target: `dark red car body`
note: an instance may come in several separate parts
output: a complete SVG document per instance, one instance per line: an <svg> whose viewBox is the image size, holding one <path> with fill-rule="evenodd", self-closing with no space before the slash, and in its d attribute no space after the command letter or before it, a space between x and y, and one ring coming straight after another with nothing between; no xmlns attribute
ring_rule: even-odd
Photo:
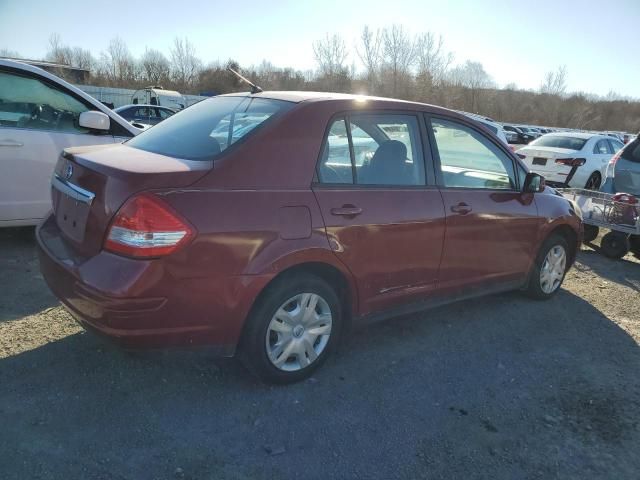
<svg viewBox="0 0 640 480"><path fill-rule="evenodd" d="M64 153L57 165L58 175L73 165L71 183L96 195L90 206L75 203L58 190L53 190L54 212L37 230L41 269L50 288L79 322L130 347L215 345L223 355L233 355L252 305L273 279L291 269L311 270L337 288L352 319L373 318L407 312L455 299L523 287L541 243L555 230L566 237L575 253L581 238L581 221L570 202L548 189L541 193L443 188L439 180L424 119L433 114L481 130L474 121L445 109L416 103L341 95L266 92L255 95L294 102L292 108L269 121L213 162L188 162L142 151L126 145L78 149ZM428 179L423 186L389 189L383 186L324 186L317 183L316 166L330 121L339 113L350 112L398 112L419 117ZM192 225L197 233L188 245L171 255L155 259L136 259L104 250L105 233L114 215L127 199L143 190L157 195ZM525 168L511 150L488 132L482 132L521 168ZM361 210L356 216L348 215L350 207ZM463 204L473 207L470 213L460 209Z"/></svg>

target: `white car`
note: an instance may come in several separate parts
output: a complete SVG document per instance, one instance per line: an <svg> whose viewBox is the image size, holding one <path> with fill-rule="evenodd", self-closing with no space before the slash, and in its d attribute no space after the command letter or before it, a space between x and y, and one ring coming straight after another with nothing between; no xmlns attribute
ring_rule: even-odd
<svg viewBox="0 0 640 480"><path fill-rule="evenodd" d="M92 97L56 76L36 67L15 61L0 59L0 164L2 168L0 179L0 227L36 225L51 209L50 182L54 167L62 150L68 147L116 143L129 139L141 131Z"/></svg>
<svg viewBox="0 0 640 480"><path fill-rule="evenodd" d="M614 138L605 135L585 133L559 132L544 135L517 152L520 157L533 172L543 175L548 183L555 184L564 184L574 164L581 164L569 182L569 186L577 188L598 189L605 175L608 163L615 153L623 147L622 143Z"/></svg>

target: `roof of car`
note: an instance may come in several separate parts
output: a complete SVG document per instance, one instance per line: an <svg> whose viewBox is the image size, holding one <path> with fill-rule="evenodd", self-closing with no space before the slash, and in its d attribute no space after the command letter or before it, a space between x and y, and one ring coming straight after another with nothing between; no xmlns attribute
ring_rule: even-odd
<svg viewBox="0 0 640 480"><path fill-rule="evenodd" d="M167 110L174 111L172 108L164 106L159 105L145 104L128 104L113 109L115 112L120 111L128 108L135 107L144 107L159 108Z"/></svg>
<svg viewBox="0 0 640 480"><path fill-rule="evenodd" d="M368 100L385 101L397 103L403 103L421 105L426 105L422 103L391 98L352 94L328 92L298 91L267 91L254 94L250 94L247 92L242 92L226 94L226 96L251 96L257 98L266 98L293 102L297 103L311 101L336 100L347 100L364 101Z"/></svg>
<svg viewBox="0 0 640 480"><path fill-rule="evenodd" d="M554 132L544 135L547 136L553 136L566 137L579 138L587 140L596 137L608 138L606 135L592 133L580 132Z"/></svg>

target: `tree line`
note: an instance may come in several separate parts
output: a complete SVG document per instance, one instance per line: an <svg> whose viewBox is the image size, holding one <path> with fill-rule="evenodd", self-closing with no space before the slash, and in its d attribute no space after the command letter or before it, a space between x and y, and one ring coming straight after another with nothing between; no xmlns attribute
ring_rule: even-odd
<svg viewBox="0 0 640 480"><path fill-rule="evenodd" d="M500 88L479 62L469 60L455 64L455 54L447 49L444 38L431 32L412 34L399 24L376 30L364 25L352 48L339 34L329 34L313 42L312 48L316 69L308 71L277 67L265 60L259 65L242 67L234 60L204 64L188 38L176 37L167 54L149 47L138 59L134 57L123 40L116 36L96 58L89 50L64 44L58 33L50 36L46 60L89 70L91 85L133 88L150 85L159 85L186 93L218 94L246 90L247 86L227 70L228 65L238 70L266 90L300 90L331 91L391 97L428 103L484 115L499 121L555 127L564 127L595 130L618 130L636 132L640 129L640 102L611 92L605 98L581 92L568 93L566 66L541 74L541 85L536 91L520 89L513 83ZM19 56L17 52L0 51L0 56Z"/></svg>

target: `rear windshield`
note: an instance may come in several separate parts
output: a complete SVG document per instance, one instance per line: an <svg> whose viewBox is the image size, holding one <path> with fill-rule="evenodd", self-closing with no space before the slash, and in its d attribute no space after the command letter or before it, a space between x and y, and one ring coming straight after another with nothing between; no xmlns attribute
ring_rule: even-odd
<svg viewBox="0 0 640 480"><path fill-rule="evenodd" d="M624 149L621 156L625 159L631 161L640 163L640 136L627 145Z"/></svg>
<svg viewBox="0 0 640 480"><path fill-rule="evenodd" d="M578 151L582 149L587 141L587 139L571 137L557 136L544 136L528 144L531 146L537 146L561 148L565 149Z"/></svg>
<svg viewBox="0 0 640 480"><path fill-rule="evenodd" d="M202 101L180 112L128 141L126 145L143 150L168 156L189 160L212 160L223 152L231 145L244 138L267 120L280 112L290 109L294 103L263 98L232 96L230 97L218 97Z"/></svg>

